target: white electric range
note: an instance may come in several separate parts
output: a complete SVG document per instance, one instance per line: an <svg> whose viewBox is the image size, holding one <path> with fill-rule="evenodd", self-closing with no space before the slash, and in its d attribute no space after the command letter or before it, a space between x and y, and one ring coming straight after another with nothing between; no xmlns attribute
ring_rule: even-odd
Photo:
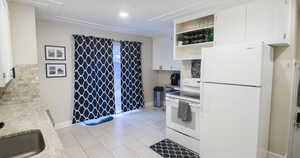
<svg viewBox="0 0 300 158"><path fill-rule="evenodd" d="M194 151L199 153L200 148L199 147L200 131L200 126L199 122L201 109L200 102L200 95L201 94L197 93L182 91L176 91L178 92L167 93L166 98L166 114L167 134L166 132L167 138L168 138ZM183 121L177 117L178 109L180 100L187 102L190 106L191 107L192 119L191 121Z"/></svg>

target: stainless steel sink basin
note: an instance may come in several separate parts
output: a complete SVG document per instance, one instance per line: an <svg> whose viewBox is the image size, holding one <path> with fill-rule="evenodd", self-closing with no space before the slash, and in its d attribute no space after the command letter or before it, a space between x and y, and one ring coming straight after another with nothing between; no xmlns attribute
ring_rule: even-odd
<svg viewBox="0 0 300 158"><path fill-rule="evenodd" d="M37 154L41 152L45 149L45 144L44 139L40 130L30 130L32 131L28 131L11 135L0 137L0 158L25 158L30 157Z"/></svg>

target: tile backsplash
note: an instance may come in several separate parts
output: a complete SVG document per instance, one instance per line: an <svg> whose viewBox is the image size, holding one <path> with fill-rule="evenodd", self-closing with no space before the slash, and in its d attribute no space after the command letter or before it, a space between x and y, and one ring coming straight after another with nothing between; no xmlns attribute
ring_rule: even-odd
<svg viewBox="0 0 300 158"><path fill-rule="evenodd" d="M201 74L201 60L192 60L191 63L191 74L192 78L200 78Z"/></svg>
<svg viewBox="0 0 300 158"><path fill-rule="evenodd" d="M185 84L186 82L190 83L192 79L193 83L198 81L201 75L201 60L184 60L183 62L182 60L181 73L181 89L184 91L189 91L198 92L200 88Z"/></svg>
<svg viewBox="0 0 300 158"><path fill-rule="evenodd" d="M14 104L23 103L33 102L36 101L40 99L39 81L38 72L39 70L38 65L17 65L15 68L16 78L11 81L5 88L1 88L0 91L0 105Z"/></svg>

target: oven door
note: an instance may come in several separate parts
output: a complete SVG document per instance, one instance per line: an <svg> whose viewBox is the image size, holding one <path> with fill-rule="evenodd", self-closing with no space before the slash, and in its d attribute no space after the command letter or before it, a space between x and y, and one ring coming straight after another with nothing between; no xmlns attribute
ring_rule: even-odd
<svg viewBox="0 0 300 158"><path fill-rule="evenodd" d="M185 101L190 103L192 115L192 121L186 122L187 121L183 121L177 117L178 108L179 104L179 99L170 97L167 97L166 100L166 113L167 127L175 130L183 134L190 136L194 138L199 139L200 130L199 125L200 127L199 121L200 107L200 103L193 102L185 100Z"/></svg>

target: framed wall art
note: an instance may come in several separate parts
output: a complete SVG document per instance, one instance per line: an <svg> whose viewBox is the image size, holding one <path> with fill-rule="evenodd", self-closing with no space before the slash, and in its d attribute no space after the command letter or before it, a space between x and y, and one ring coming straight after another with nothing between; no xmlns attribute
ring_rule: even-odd
<svg viewBox="0 0 300 158"><path fill-rule="evenodd" d="M65 46L59 46L45 45L45 60L56 60L65 61L66 59L66 50Z"/></svg>
<svg viewBox="0 0 300 158"><path fill-rule="evenodd" d="M47 63L46 66L46 77L49 78L54 78L67 77L67 73L66 64L62 63L64 64L60 63Z"/></svg>

